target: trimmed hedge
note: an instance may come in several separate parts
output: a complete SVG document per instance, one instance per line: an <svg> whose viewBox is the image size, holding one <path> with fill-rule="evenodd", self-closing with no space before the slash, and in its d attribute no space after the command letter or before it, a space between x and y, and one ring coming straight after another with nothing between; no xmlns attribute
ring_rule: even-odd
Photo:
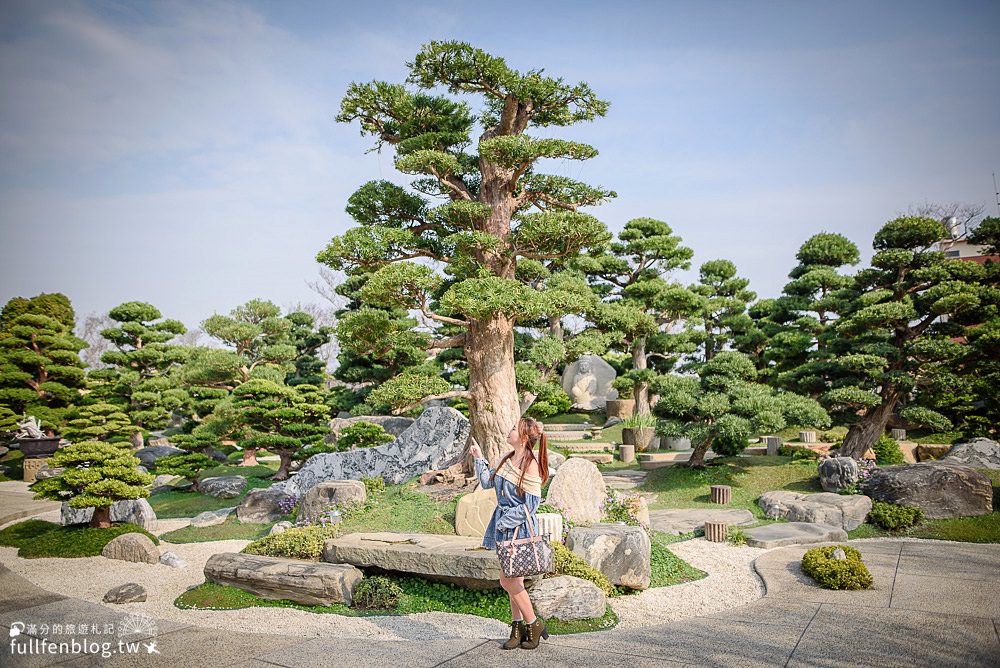
<svg viewBox="0 0 1000 668"><path fill-rule="evenodd" d="M874 501L868 515L869 522L887 530L900 531L908 528L920 522L924 517L923 511L919 508L910 506L900 505L879 501Z"/></svg>
<svg viewBox="0 0 1000 668"><path fill-rule="evenodd" d="M801 562L802 571L814 579L822 588L838 590L854 590L871 588L873 584L873 578L861 559L860 552L854 548L844 545L814 548L805 553ZM847 559L839 560L831 555L838 549L843 550Z"/></svg>

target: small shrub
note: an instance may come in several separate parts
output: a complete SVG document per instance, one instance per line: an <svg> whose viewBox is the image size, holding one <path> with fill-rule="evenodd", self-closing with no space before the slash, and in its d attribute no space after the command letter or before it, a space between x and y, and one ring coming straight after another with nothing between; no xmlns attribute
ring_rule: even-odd
<svg viewBox="0 0 1000 668"><path fill-rule="evenodd" d="M878 465L883 466L903 464L905 460L897 442L888 435L883 435L872 447Z"/></svg>
<svg viewBox="0 0 1000 668"><path fill-rule="evenodd" d="M372 477L363 477L362 480L365 486L368 499L376 499L382 495L385 491L385 481L383 477L379 476Z"/></svg>
<svg viewBox="0 0 1000 668"><path fill-rule="evenodd" d="M602 506L604 521L610 523L623 522L631 526L640 526L649 534L650 527L641 522L637 517L641 506L641 498L638 494L620 496L613 488L607 488L606 497Z"/></svg>
<svg viewBox="0 0 1000 668"><path fill-rule="evenodd" d="M571 575L591 582L598 586L607 596L614 596L616 592L614 587L603 573L593 568L582 559L561 543L553 543L553 567L556 575Z"/></svg>
<svg viewBox="0 0 1000 668"><path fill-rule="evenodd" d="M875 500L868 515L869 522L890 531L902 531L920 522L924 517L924 513L920 508L883 502Z"/></svg>
<svg viewBox="0 0 1000 668"><path fill-rule="evenodd" d="M838 590L848 590L869 589L873 583L873 578L861 559L860 551L846 545L835 545L833 546L815 548L807 551L802 558L801 565L802 571L816 581L822 588ZM843 550L847 559L839 560L831 555L838 549Z"/></svg>
<svg viewBox="0 0 1000 668"><path fill-rule="evenodd" d="M658 420L655 416L639 414L635 414L622 421L621 426L624 428L638 429L649 428L656 428Z"/></svg>
<svg viewBox="0 0 1000 668"><path fill-rule="evenodd" d="M819 460L819 454L815 451L809 448L800 446L782 445L778 450L779 455L791 457L794 460Z"/></svg>
<svg viewBox="0 0 1000 668"><path fill-rule="evenodd" d="M370 448L392 441L394 437L386 433L382 426L363 421L359 421L344 427L340 432L336 442L337 450L344 451L359 448Z"/></svg>
<svg viewBox="0 0 1000 668"><path fill-rule="evenodd" d="M321 557L325 541L330 538L337 537L339 532L337 526L308 526L290 528L280 533L267 536L252 542L243 548L242 553L258 555L318 561Z"/></svg>
<svg viewBox="0 0 1000 668"><path fill-rule="evenodd" d="M738 526L730 526L728 532L728 542L733 545L741 547L746 545L748 540L747 535L743 528Z"/></svg>
<svg viewBox="0 0 1000 668"><path fill-rule="evenodd" d="M403 593L401 586L384 576L365 577L357 586L353 596L353 606L357 608L385 610L396 608Z"/></svg>

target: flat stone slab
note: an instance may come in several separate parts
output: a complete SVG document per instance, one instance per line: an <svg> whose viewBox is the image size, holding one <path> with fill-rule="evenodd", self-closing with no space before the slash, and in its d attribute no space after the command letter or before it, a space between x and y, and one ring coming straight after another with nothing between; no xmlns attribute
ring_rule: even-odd
<svg viewBox="0 0 1000 668"><path fill-rule="evenodd" d="M786 519L792 522L805 522L840 526L847 531L853 530L864 522L872 506L872 499L863 495L843 495L829 492L806 494L780 490L767 492L761 495L757 503L764 511L766 516L773 519Z"/></svg>
<svg viewBox="0 0 1000 668"><path fill-rule="evenodd" d="M571 459L575 458L584 459L595 463L604 464L609 464L613 462L613 454L609 453L576 453L568 455Z"/></svg>
<svg viewBox="0 0 1000 668"><path fill-rule="evenodd" d="M789 522L767 525L745 530L748 546L767 549L784 546L848 540L847 532L838 526L804 522Z"/></svg>
<svg viewBox="0 0 1000 668"><path fill-rule="evenodd" d="M640 470L623 470L619 471L603 473L602 476L607 486L616 489L633 489L644 483L647 477L647 472Z"/></svg>
<svg viewBox="0 0 1000 668"><path fill-rule="evenodd" d="M482 538L461 536L408 533L379 532L375 533L357 533L326 540L322 560L331 563L345 563L360 567L372 567L424 577L428 579L458 584L472 589L487 589L499 587L500 568L495 550L481 549Z"/></svg>
<svg viewBox="0 0 1000 668"><path fill-rule="evenodd" d="M724 522L730 525L746 525L753 524L756 520L750 511L745 509L731 508L709 509L698 509L658 510L650 511L650 522L653 529L669 534L678 535L686 534L703 528L706 521L717 522Z"/></svg>
<svg viewBox="0 0 1000 668"><path fill-rule="evenodd" d="M221 553L210 556L204 567L205 581L231 585L270 600L290 600L309 605L328 605L341 602L351 605L354 589L363 577L362 572L351 565L304 561L238 553Z"/></svg>

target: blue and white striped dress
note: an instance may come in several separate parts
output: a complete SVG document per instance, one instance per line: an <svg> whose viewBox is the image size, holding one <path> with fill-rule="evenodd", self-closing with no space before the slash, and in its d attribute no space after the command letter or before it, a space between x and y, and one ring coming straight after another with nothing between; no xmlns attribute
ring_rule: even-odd
<svg viewBox="0 0 1000 668"><path fill-rule="evenodd" d="M519 493L517 484L522 472L511 463L510 459L506 460L491 482L490 478L493 472L486 459L478 458L474 462L480 485L484 488L494 488L496 492L497 505L483 539L482 546L495 550L498 541L512 540L517 532L517 538L530 537L529 526L537 536L538 528L536 513L541 501L541 477L525 474L523 481L524 494Z"/></svg>

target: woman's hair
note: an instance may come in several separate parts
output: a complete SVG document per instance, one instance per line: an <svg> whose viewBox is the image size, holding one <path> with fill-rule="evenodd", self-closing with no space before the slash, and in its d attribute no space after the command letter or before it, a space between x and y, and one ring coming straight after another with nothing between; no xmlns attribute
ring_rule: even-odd
<svg viewBox="0 0 1000 668"><path fill-rule="evenodd" d="M517 426L519 437L525 441L528 454L538 463L540 477L544 486L548 478L547 437L544 432L543 425L536 419L529 417L521 417ZM497 472L503 465L505 461L511 458L514 454L513 450L501 459L490 478L491 482L495 477ZM521 470L521 475L518 481L518 490L523 496L523 480L527 467ZM538 449L537 457L533 449L537 443Z"/></svg>

